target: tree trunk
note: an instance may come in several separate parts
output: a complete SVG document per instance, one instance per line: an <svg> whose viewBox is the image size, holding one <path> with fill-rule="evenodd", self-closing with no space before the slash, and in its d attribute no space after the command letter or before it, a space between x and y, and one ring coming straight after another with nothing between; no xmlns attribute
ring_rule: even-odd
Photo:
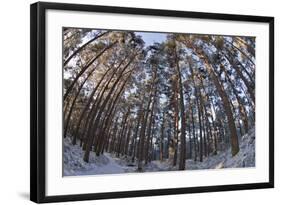
<svg viewBox="0 0 281 205"><path fill-rule="evenodd" d="M145 147L145 164L147 164L148 160L149 149L150 145L151 131L152 124L154 112L154 109L156 101L157 87L156 83L157 75L157 68L154 67L153 78L152 87L153 97L151 109L149 121L147 132L147 137Z"/></svg>
<svg viewBox="0 0 281 205"><path fill-rule="evenodd" d="M231 86L234 94L238 102L239 112L240 110L240 115L242 119L244 127L245 133L249 132L248 131L248 120L245 107L244 107L241 99L237 92L237 90L236 90L234 85L232 81L228 75L224 66L222 65L223 70L227 79Z"/></svg>
<svg viewBox="0 0 281 205"><path fill-rule="evenodd" d="M127 121L129 117L131 111L130 108L131 110L130 106L128 110L126 113L123 118L122 125L122 130L119 137L118 141L117 152L116 156L119 157L121 153L121 146L123 139L124 141L124 136L126 133L127 125L128 127Z"/></svg>
<svg viewBox="0 0 281 205"><path fill-rule="evenodd" d="M192 124L193 138L194 144L193 142L194 146L193 146L194 148L194 161L197 161L197 148L195 129L194 117L193 108L191 104L191 118Z"/></svg>
<svg viewBox="0 0 281 205"><path fill-rule="evenodd" d="M230 58L226 55L225 56L228 61L233 67L237 73L240 78L242 79L246 86L251 98L253 103L255 104L255 97L254 92L250 84L246 78L245 78L240 69L240 68L237 67Z"/></svg>
<svg viewBox="0 0 281 205"><path fill-rule="evenodd" d="M186 150L186 126L185 107L184 102L183 87L182 82L180 69L179 64L177 57L176 58L176 64L178 76L179 89L180 99L179 98L180 103L180 107L181 125L181 142L180 153L179 170L185 170L185 166Z"/></svg>
<svg viewBox="0 0 281 205"><path fill-rule="evenodd" d="M87 142L86 149L84 156L84 158L83 158L85 162L88 162L89 158L90 151L93 143L94 137L93 137L98 126L99 120L101 116L103 111L107 104L111 96L111 95L115 89L116 86L120 80L122 76L122 75L126 69L132 62L135 58L137 54L135 54L128 63L122 70L120 74L118 75L117 79L112 86L112 87L109 92L106 98L100 108L95 121L93 124L94 116L92 119L90 123L90 129L89 127L90 132L92 130L92 136L88 136ZM130 76L130 75L126 78L128 79ZM95 112L94 117L96 114ZM93 127L93 131L92 128L92 126ZM132 70L131 71L132 73Z"/></svg>
<svg viewBox="0 0 281 205"><path fill-rule="evenodd" d="M135 129L135 133L133 138L134 140L133 144L132 142L131 151L129 152L131 152L133 156L132 157L132 162L134 162L134 160L136 152L137 146L136 147L137 143L138 140L137 140L139 129L140 124L143 117L143 111L142 113L143 108L143 104L144 98L142 98L142 101L139 106L138 114L138 118L137 123Z"/></svg>
<svg viewBox="0 0 281 205"><path fill-rule="evenodd" d="M192 46L193 50L202 61L203 61L208 72L215 85L218 92L223 102L223 106L228 120L228 124L230 132L231 138L231 142L232 156L234 156L239 152L239 148L238 137L232 111L231 112L231 107L226 94L215 73L213 68L209 62L207 56L201 52L194 46Z"/></svg>
<svg viewBox="0 0 281 205"><path fill-rule="evenodd" d="M111 121L112 115L113 112L113 118L115 114L113 111L116 107L118 105L118 101L121 94L124 90L123 89L126 83L124 83L122 87L121 87L119 91L114 98L111 103L109 107L110 108L108 112L106 112L104 119L107 119L98 127L101 127L100 133L96 136L98 136L97 141L96 152L97 156L102 150L102 148L104 144L104 136L105 136L108 129L109 121Z"/></svg>
<svg viewBox="0 0 281 205"><path fill-rule="evenodd" d="M165 122L165 112L163 112L163 118L162 116L163 120L162 118L161 133L159 143L159 157L160 161L163 161L164 155L164 148L163 144L164 142L164 138Z"/></svg>
<svg viewBox="0 0 281 205"><path fill-rule="evenodd" d="M194 87L195 94L195 98L197 106L198 113L199 127L199 138L200 142L199 146L200 144L199 151L200 151L199 154L200 154L199 157L200 162L204 161L203 160L203 146L202 129L202 125L201 114L202 116L201 109L201 105L199 101L201 97L199 96L200 94L200 90L198 93L197 86L195 83L195 81L193 69L191 65L190 64L190 69L193 83Z"/></svg>
<svg viewBox="0 0 281 205"><path fill-rule="evenodd" d="M192 140L191 135L192 135L191 128L191 117L189 115L191 114L191 104L189 101L189 112L190 114L187 114L188 120L188 127L189 141L189 157L187 158L192 159L192 146L193 148L192 144Z"/></svg>
<svg viewBox="0 0 281 205"><path fill-rule="evenodd" d="M98 83L95 87L91 93L87 103L82 112L79 118L77 125L75 129L75 135L78 135L79 129L82 121L89 107L93 100L93 98L97 90L101 84L103 80L107 74L111 69L112 68L108 68L101 78ZM99 93L98 97L96 99L95 103L101 99L99 94L104 95L103 94L109 85L114 76L117 72L121 65L122 65L126 58L124 58L115 69L111 75L109 79L105 85L103 87L105 88ZM83 138L85 132L86 132L88 122L92 113L94 110L95 106L93 104L92 107L87 117L84 128L84 132L82 135Z"/></svg>
<svg viewBox="0 0 281 205"><path fill-rule="evenodd" d="M89 136L91 132L91 128L93 123L93 121L95 118L99 107L101 102L102 102L103 97L108 88L110 83L114 76L117 72L119 67L121 66L122 62L119 65L112 74L109 80L107 80L107 82L105 86L103 86L103 88L101 92L99 92L98 96L97 96L87 117L86 120L84 128L84 131L82 135L83 137L86 133L86 136ZM93 98L90 98L88 103L90 103L92 99ZM112 87L111 90L116 88L114 87ZM129 64L128 64L124 67L126 68ZM124 71L125 70L121 71L123 73ZM92 94L91 97L93 97ZM81 123L77 124L80 125L80 124ZM119 76L120 78L120 75ZM81 116L82 118L82 115ZM80 120L79 121L80 123Z"/></svg>
<svg viewBox="0 0 281 205"><path fill-rule="evenodd" d="M75 56L78 54L76 53L78 53L88 45L94 41L108 33L109 33L108 31L103 33L102 33L96 36L90 40L80 47L75 51L65 60L64 65L65 67L71 59Z"/></svg>
<svg viewBox="0 0 281 205"><path fill-rule="evenodd" d="M66 137L67 132L70 119L71 119L72 112L78 96L84 85L89 78L96 69L98 65L97 66L96 65L84 80L79 87L74 99L73 100L70 108L68 114L65 124L64 131L64 137ZM72 144L75 145L76 143L76 137L78 136L74 135L73 137Z"/></svg>
<svg viewBox="0 0 281 205"><path fill-rule="evenodd" d="M115 42L109 45L105 48L96 56L84 67L81 70L76 76L70 85L67 89L64 95L63 99L65 100L68 96L69 94L72 90L75 84L78 80L92 64L106 51L114 46L117 42Z"/></svg>
<svg viewBox="0 0 281 205"><path fill-rule="evenodd" d="M124 146L123 153L122 154L127 156L128 154L128 149L131 136L132 126L130 121L129 124L129 128L127 134L127 135Z"/></svg>
<svg viewBox="0 0 281 205"><path fill-rule="evenodd" d="M212 67L209 63L207 58L205 57L204 56L204 61L206 68L208 71L212 79L223 102L223 106L228 120L228 124L231 136L231 140L232 156L234 156L239 152L239 148L238 137L235 124L233 117L233 113L232 113L230 104L228 100L228 98L224 90L224 89L220 83Z"/></svg>
<svg viewBox="0 0 281 205"><path fill-rule="evenodd" d="M146 129L149 113L150 107L152 99L152 93L150 90L150 94L146 110L144 111L145 113L145 115L142 121L142 126L140 132L140 139L139 148L138 165L138 171L142 171L142 163L144 156L144 152L145 136Z"/></svg>

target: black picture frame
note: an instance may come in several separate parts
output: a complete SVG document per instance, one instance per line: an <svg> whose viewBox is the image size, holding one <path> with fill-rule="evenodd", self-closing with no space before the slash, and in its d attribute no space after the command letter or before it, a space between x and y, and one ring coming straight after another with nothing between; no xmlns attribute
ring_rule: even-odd
<svg viewBox="0 0 281 205"><path fill-rule="evenodd" d="M274 188L274 18L262 16L237 15L210 13L164 10L137 8L115 7L91 5L55 3L40 2L30 5L30 200L39 203L84 200L91 200L115 198L148 196L208 192L252 189L269 188ZM201 19L226 20L254 22L260 22L269 24L269 104L269 123L269 133L269 182L229 185L209 186L186 188L177 188L150 190L115 192L66 195L52 196L46 196L45 188L46 184L45 178L46 174L45 158L46 134L45 120L46 114L46 92L45 94L46 84L45 78L46 70L45 66L46 62L45 56L46 14L47 9L59 10L113 13L167 17L175 17Z"/></svg>

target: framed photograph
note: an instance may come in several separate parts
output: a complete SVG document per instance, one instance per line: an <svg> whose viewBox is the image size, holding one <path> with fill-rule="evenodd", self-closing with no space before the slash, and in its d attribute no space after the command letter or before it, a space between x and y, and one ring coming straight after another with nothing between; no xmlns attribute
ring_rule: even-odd
<svg viewBox="0 0 281 205"><path fill-rule="evenodd" d="M39 2L31 5L31 85L31 121L30 125L31 137L30 199L37 203L175 194L267 188L274 188L274 17L222 14L118 7Z"/></svg>

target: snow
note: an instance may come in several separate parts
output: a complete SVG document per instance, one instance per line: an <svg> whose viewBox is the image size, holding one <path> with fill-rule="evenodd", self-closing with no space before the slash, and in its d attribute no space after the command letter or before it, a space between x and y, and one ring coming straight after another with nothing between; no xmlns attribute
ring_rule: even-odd
<svg viewBox="0 0 281 205"><path fill-rule="evenodd" d="M79 145L72 145L71 142L70 138L65 138L64 141L64 176L73 176L86 175L103 174L107 174L124 173L126 169L126 167L122 166L117 163L117 159L113 158L109 153L105 153L104 155L96 156L92 153L90 155L89 159L89 163L84 162L83 159L84 152Z"/></svg>
<svg viewBox="0 0 281 205"><path fill-rule="evenodd" d="M243 136L240 143L240 150L238 154L233 157L232 157L230 148L226 151L224 152L220 152L216 155L214 155L208 158L204 158L202 162L194 162L194 160L187 160L186 163L187 169L193 170L200 169L211 169L232 168L253 167L255 167L255 130L254 128L249 131L249 133Z"/></svg>
<svg viewBox="0 0 281 205"><path fill-rule="evenodd" d="M104 153L103 155L97 156L92 152L90 153L89 163L84 162L83 159L84 152L79 145L71 145L71 139L68 137L64 139L64 176L96 175L103 174L117 174L129 172L137 172L137 166L136 162L132 163L131 159L128 157L122 156L119 158L114 155L116 154ZM244 135L240 141L240 150L238 154L232 157L230 148L225 151L218 152L216 155L211 155L206 158L204 158L202 162L196 161L196 162L192 159L186 160L186 170L218 169L227 168L232 168L255 167L255 130L253 127L248 134ZM177 167L171 166L171 161L167 160L161 161L153 161L144 166L143 169L144 172L149 172L166 171L177 170Z"/></svg>

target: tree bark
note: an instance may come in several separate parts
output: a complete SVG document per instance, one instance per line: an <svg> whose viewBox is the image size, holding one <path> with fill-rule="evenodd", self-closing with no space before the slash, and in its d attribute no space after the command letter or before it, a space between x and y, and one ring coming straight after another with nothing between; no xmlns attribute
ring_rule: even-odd
<svg viewBox="0 0 281 205"><path fill-rule="evenodd" d="M86 131L88 126L87 126L91 116L95 109L94 109L99 102L100 102L101 98L108 87L115 74L116 74L123 63L126 59L128 57L125 57L118 65L113 72L110 77L107 81L103 87L105 88L98 94L98 95L88 114L85 122L84 131L82 135L83 138L84 136L84 135ZM93 100L93 98L97 90L100 86L103 80L107 74L111 69L112 68L108 68L91 93L87 103L82 112L78 121L75 131L76 134L74 135L78 135L79 129L82 121L86 114L86 112L89 108L89 107Z"/></svg>
<svg viewBox="0 0 281 205"><path fill-rule="evenodd" d="M239 152L239 148L238 137L235 124L233 117L233 113L232 113L230 104L228 100L228 98L224 90L224 89L220 83L212 67L209 63L207 58L205 56L204 58L204 63L212 79L223 102L223 106L228 120L228 124L231 136L231 140L232 156L234 156Z"/></svg>
<svg viewBox="0 0 281 205"><path fill-rule="evenodd" d="M159 143L159 157L160 161L163 161L164 155L164 148L163 144L164 142L164 138L165 122L165 112L163 112L163 118L162 116L163 120L162 118L161 133Z"/></svg>
<svg viewBox="0 0 281 205"><path fill-rule="evenodd" d="M196 141L195 127L194 118L194 114L192 104L191 107L191 118L192 124L193 138L194 144L193 142L194 146L194 161L197 161L197 144L196 146L197 142L196 144L197 139Z"/></svg>
<svg viewBox="0 0 281 205"><path fill-rule="evenodd" d="M238 102L239 112L240 110L240 115L242 119L244 127L245 133L249 132L248 131L248 120L245 107L244 107L241 99L237 92L237 91L232 81L228 75L224 66L222 65L221 67L223 70L227 79L231 86L234 94Z"/></svg>
<svg viewBox="0 0 281 205"><path fill-rule="evenodd" d="M73 100L69 111L68 114L65 124L64 131L64 137L66 137L67 132L69 124L70 119L72 114L73 109L76 102L78 96L84 85L89 78L96 69L98 65L97 66L96 65L84 80L79 87ZM72 144L75 145L76 143L76 135L73 136Z"/></svg>
<svg viewBox="0 0 281 205"><path fill-rule="evenodd" d="M209 61L206 55L199 51L198 50L195 46L192 46L193 50L197 55L203 62L210 76L213 81L220 96L223 102L223 106L228 120L228 124L230 132L231 138L231 142L232 156L235 156L239 151L239 146L238 137L235 124L233 117L233 113L232 113L230 104L228 100L228 98L223 88L218 79L218 78L214 72L214 70Z"/></svg>
<svg viewBox="0 0 281 205"><path fill-rule="evenodd" d="M150 93L148 103L145 111L145 115L142 122L142 126L140 132L140 139L139 148L138 165L138 171L142 171L142 163L144 156L144 152L145 136L146 128L149 114L150 110L150 107L152 99L152 93L150 90Z"/></svg>
<svg viewBox="0 0 281 205"><path fill-rule="evenodd" d="M180 103L180 107L181 125L181 138L180 157L179 166L179 170L185 170L185 166L186 150L186 123L185 110L184 97L183 92L183 88L181 76L181 73L179 65L179 61L176 53L176 65L178 76L179 89L180 99L179 98Z"/></svg>
<svg viewBox="0 0 281 205"><path fill-rule="evenodd" d="M199 101L199 100L201 97L199 96L200 94L197 89L197 85L195 83L194 72L192 67L190 64L190 69L193 83L194 87L195 94L195 98L197 106L198 113L199 127L199 138L200 142L199 147L200 145L199 150L199 161L202 162L203 160L203 146L202 129L202 123L201 114L202 116L201 109L201 105Z"/></svg>
<svg viewBox="0 0 281 205"><path fill-rule="evenodd" d="M95 121L93 124L93 121L95 117L92 117L92 119L90 123L89 131L91 131L92 130L92 136L88 136L86 148L86 149L83 160L88 163L90 151L93 143L94 137L93 137L97 128L98 123L103 111L109 100L116 86L121 79L122 75L130 64L132 63L135 58L137 54L134 54L134 55L124 68L123 68L121 72L118 76L117 79L112 86L106 98L100 108ZM97 114L95 113L93 116L94 116ZM92 128L92 126L93 127L93 131Z"/></svg>

